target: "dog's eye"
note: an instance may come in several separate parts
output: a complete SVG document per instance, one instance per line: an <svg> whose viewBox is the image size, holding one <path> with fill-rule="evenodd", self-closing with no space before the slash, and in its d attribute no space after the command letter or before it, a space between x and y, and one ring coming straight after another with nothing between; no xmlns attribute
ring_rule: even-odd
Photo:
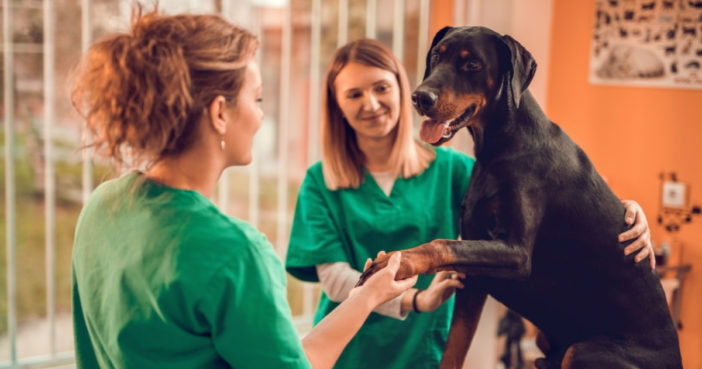
<svg viewBox="0 0 702 369"><path fill-rule="evenodd" d="M471 60L467 62L466 62L462 68L465 71L476 71L481 69L482 68L482 64L477 60Z"/></svg>
<svg viewBox="0 0 702 369"><path fill-rule="evenodd" d="M433 53L430 58L430 66L433 66L437 64L439 60L439 54L437 53Z"/></svg>

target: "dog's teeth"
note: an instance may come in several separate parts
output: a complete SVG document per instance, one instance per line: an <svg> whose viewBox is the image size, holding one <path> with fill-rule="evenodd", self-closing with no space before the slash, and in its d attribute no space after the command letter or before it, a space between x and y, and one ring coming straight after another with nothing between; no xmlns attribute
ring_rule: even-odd
<svg viewBox="0 0 702 369"><path fill-rule="evenodd" d="M451 121L446 121L443 126L443 131L442 138L451 138L451 133L450 125Z"/></svg>

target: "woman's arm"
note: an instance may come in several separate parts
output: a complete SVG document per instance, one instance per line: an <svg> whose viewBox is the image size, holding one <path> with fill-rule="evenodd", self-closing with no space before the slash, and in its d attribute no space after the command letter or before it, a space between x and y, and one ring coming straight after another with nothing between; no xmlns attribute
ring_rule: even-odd
<svg viewBox="0 0 702 369"><path fill-rule="evenodd" d="M361 276L361 272L354 269L346 262L336 262L316 265L316 270L322 289L326 295L331 301L339 303L345 300ZM411 288L400 295L376 307L372 312L400 320L404 320L411 309L411 298L415 289ZM409 308L402 303L409 294Z"/></svg>
<svg viewBox="0 0 702 369"><path fill-rule="evenodd" d="M653 247L651 242L650 233L646 217L641 207L636 201L630 200L621 200L626 209L625 218L626 224L633 225L630 229L624 232L619 235L619 241L623 242L634 239L636 239L624 249L625 255L628 255L640 249L635 258L635 262L641 261L650 255L650 263L651 269L655 269L655 260Z"/></svg>
<svg viewBox="0 0 702 369"><path fill-rule="evenodd" d="M334 262L336 263L321 264L316 266L318 277L322 288L329 299L335 302L340 302L346 299L361 275L359 271L355 270L346 262ZM416 298L417 309L421 312L430 312L435 310L449 298L454 293L456 288L462 288L464 284L457 278L465 278L464 274L459 274L447 271L443 271L436 274L427 289ZM373 312L403 321L413 309L414 295L420 292L416 288L411 288L400 295L376 307Z"/></svg>
<svg viewBox="0 0 702 369"><path fill-rule="evenodd" d="M351 291L350 296L338 306L319 323L312 330L302 341L303 348L311 364L314 369L323 369L332 368L336 361L347 344L357 332L375 307L399 295L414 285L417 280L417 276L403 280L395 281L395 276L400 264L400 251L390 259L388 266L373 276L362 286Z"/></svg>

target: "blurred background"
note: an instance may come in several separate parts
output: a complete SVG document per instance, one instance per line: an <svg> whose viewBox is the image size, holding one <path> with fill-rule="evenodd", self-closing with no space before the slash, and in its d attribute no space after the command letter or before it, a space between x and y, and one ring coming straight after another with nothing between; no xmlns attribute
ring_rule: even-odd
<svg viewBox="0 0 702 369"><path fill-rule="evenodd" d="M256 33L262 42L257 55L262 70L264 122L254 142L254 160L250 166L227 169L212 200L225 212L246 220L265 234L282 258L285 252L297 191L307 167L319 159L318 134L322 76L336 47L359 37L375 38L389 46L405 65L413 88L424 73L424 58L433 34L445 25L483 25L513 36L529 49L539 65L530 89L550 118L563 127L586 152L620 198L638 200L648 217L656 247L666 265L659 272L668 285L671 310L678 322L684 365L688 368L702 368L702 315L694 312L702 301L702 229L693 208L702 202L702 144L702 91L692 88L661 88L592 84L588 78L593 29L603 1L586 0L160 0L159 7L164 13L216 13ZM106 35L127 29L133 1L121 0L2 0L1 94L0 169L0 243L0 368L41 367L73 367L73 341L70 314L70 261L74 227L83 202L98 183L120 174L82 152L83 122L70 105L71 70L91 43ZM489 300L467 362L474 368L500 368L505 337L496 335L505 308ZM288 298L301 335L309 329L319 293L319 286L288 279ZM534 357L533 330L530 326L520 344L528 361ZM471 139L463 133L450 143L459 150L472 153ZM663 0L626 0L634 7L667 2ZM702 40L702 17L694 21ZM681 201L665 202L666 196L681 197ZM143 1L147 9L154 3Z"/></svg>

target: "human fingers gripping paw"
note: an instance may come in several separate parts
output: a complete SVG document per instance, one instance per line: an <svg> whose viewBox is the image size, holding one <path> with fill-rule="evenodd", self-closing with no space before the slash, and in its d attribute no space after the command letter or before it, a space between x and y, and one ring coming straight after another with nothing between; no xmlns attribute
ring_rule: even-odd
<svg viewBox="0 0 702 369"><path fill-rule="evenodd" d="M440 271L435 274L434 281L440 281L446 279L455 279L453 280L461 279L465 279L466 277L465 273L462 273L454 271Z"/></svg>
<svg viewBox="0 0 702 369"><path fill-rule="evenodd" d="M398 252L392 255L388 262L387 268L385 268L386 271L392 274L394 281L396 281L396 287L400 288L402 292L403 291L415 285L418 279L418 275L412 273L407 271L406 263L404 263L404 253Z"/></svg>
<svg viewBox="0 0 702 369"><path fill-rule="evenodd" d="M392 255L396 253L386 254L382 251L378 253L379 256L372 262L366 261L366 265L364 267L364 271L358 281L356 287L363 285L370 277L387 266L388 261Z"/></svg>
<svg viewBox="0 0 702 369"><path fill-rule="evenodd" d="M392 253L387 261L387 267L393 274L394 275L397 271L399 268L401 260L402 254L401 252L395 252L397 253Z"/></svg>
<svg viewBox="0 0 702 369"><path fill-rule="evenodd" d="M462 280L458 279L452 279L454 278L447 280L446 283L449 288L457 288L461 289L464 288L464 284Z"/></svg>
<svg viewBox="0 0 702 369"><path fill-rule="evenodd" d="M397 279L396 275L400 265L400 261L401 257L400 253L395 253L388 258L386 266L378 271L367 279L365 287L370 289L376 297L378 302L382 303L398 296L403 292L415 285L417 280L417 276L413 276L405 279Z"/></svg>
<svg viewBox="0 0 702 369"><path fill-rule="evenodd" d="M394 282L397 290L398 290L398 294L403 292L408 289L413 287L416 283L418 279L417 275L401 280L399 280Z"/></svg>
<svg viewBox="0 0 702 369"><path fill-rule="evenodd" d="M440 282L437 286L437 292L443 296L444 296L442 300L444 300L450 296L457 288L460 289L464 288L464 284L460 279L454 278L450 278Z"/></svg>
<svg viewBox="0 0 702 369"><path fill-rule="evenodd" d="M445 280L453 278L454 273L450 271L440 271L435 274L435 275L432 281L432 284L441 282Z"/></svg>

